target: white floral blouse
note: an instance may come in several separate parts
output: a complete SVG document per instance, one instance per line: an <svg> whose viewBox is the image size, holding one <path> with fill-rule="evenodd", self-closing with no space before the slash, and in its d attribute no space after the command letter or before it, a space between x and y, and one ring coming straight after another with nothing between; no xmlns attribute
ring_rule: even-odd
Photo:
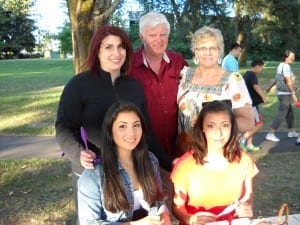
<svg viewBox="0 0 300 225"><path fill-rule="evenodd" d="M177 98L177 102L179 109L179 114L178 118L179 126L179 133L183 130L189 132L191 128L192 119L196 119L199 113L202 108L202 103L209 102L215 100L226 100L231 103L233 109L239 108L244 106L252 104L246 85L241 74L237 72L226 72L221 78L216 86L195 84L191 83L195 68L188 67L184 67L181 72L180 76L181 76Z"/></svg>

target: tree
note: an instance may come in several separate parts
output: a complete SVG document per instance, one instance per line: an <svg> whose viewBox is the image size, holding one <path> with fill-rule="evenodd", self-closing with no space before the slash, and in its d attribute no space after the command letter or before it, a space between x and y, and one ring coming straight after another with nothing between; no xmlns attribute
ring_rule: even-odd
<svg viewBox="0 0 300 225"><path fill-rule="evenodd" d="M247 58L249 43L250 43L251 31L253 27L253 22L258 20L255 19L262 17L261 16L261 12L265 10L266 5L265 4L266 0L254 0L250 1L244 0L235 0L234 3L234 9L236 17L235 19L236 25L236 39L235 41L239 43L243 46L243 51L239 59L239 63L242 67L247 65Z"/></svg>
<svg viewBox="0 0 300 225"><path fill-rule="evenodd" d="M29 7L32 5L30 0L25 1L17 0L9 0L3 1L0 0L0 51L5 58L17 57L21 57L21 51L31 52L35 45L35 39L32 33L35 29L34 22L33 20L29 19Z"/></svg>
<svg viewBox="0 0 300 225"><path fill-rule="evenodd" d="M225 36L232 34L232 30L228 30L228 25L230 20L228 17L229 12L229 7L231 7L230 1L212 0L207 1L203 0L165 0L147 1L139 0L140 4L147 10L152 10L161 12L165 14L169 21L171 26L171 31L169 45L170 48L179 52L183 54L187 58L191 57L190 44L190 40L191 34L201 27L205 25L212 26L218 28L222 31Z"/></svg>
<svg viewBox="0 0 300 225"><path fill-rule="evenodd" d="M114 12L121 0L67 0L68 7L70 20L71 21L73 50L74 66L75 73L78 73L86 69L85 63L87 56L88 52L88 48L90 40L95 30L102 25L107 24L109 16Z"/></svg>
<svg viewBox="0 0 300 225"><path fill-rule="evenodd" d="M260 37L264 49L268 50L270 56L274 59L278 60L284 51L285 49L289 49L291 48L298 52L300 51L300 32L299 28L300 20L300 2L293 0L287 0L283 2L278 0L272 0L270 1L266 1L266 6L262 12L262 18L257 22L257 26L254 28L253 33Z"/></svg>
<svg viewBox="0 0 300 225"><path fill-rule="evenodd" d="M72 49L72 42L71 27L70 22L65 22L63 27L61 27L61 30L57 36L57 38L60 42L60 49L63 55L65 56L67 54L72 54L73 50Z"/></svg>

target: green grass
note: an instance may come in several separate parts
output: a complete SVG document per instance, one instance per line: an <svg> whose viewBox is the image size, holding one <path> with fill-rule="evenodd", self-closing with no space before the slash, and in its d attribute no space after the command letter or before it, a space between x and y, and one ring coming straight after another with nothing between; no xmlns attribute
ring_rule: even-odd
<svg viewBox="0 0 300 225"><path fill-rule="evenodd" d="M300 172L299 174L300 166L300 152L284 152L280 153L275 153L264 155L266 154L256 153L252 154L252 156L256 161L257 166L261 172L254 178L254 211L255 217L264 216L273 216L277 215L281 204L284 202L288 203L291 215L292 214L300 213Z"/></svg>
<svg viewBox="0 0 300 225"><path fill-rule="evenodd" d="M54 125L56 114L58 101L63 87L67 81L73 74L73 66L71 60L4 60L0 62L0 120L0 134L5 135L54 135Z"/></svg>
<svg viewBox="0 0 300 225"><path fill-rule="evenodd" d="M74 207L71 187L70 164L67 160L57 159L50 160L40 159L24 160L0 160L0 225L13 225L11 224L34 225L41 224L54 225L73 224L74 214ZM0 61L0 135L54 135L54 125L58 101L63 87L73 74L73 66L71 60L6 60ZM255 205L254 209L255 217L262 216L275 216L282 202L287 202L290 207L290 213L300 213L300 152L288 152L265 155L259 152L251 155L255 159L260 172L254 180L254 199ZM260 106L265 122L263 130L267 129L277 110L278 105L275 90L268 94L268 102ZM264 72L258 77L260 85L264 88L273 80L278 62L266 62ZM300 76L300 62L293 64L294 73ZM296 109L296 119L300 118L300 110ZM285 129L283 124L280 129ZM243 67L242 72L247 69ZM299 122L297 127L299 130Z"/></svg>
<svg viewBox="0 0 300 225"><path fill-rule="evenodd" d="M74 218L74 205L72 196L70 165L68 161L60 159L56 160L42 159L33 159L29 160L0 160L0 225L10 225L14 224L19 225L39 225L44 224L51 225L60 225L73 224L72 221Z"/></svg>
<svg viewBox="0 0 300 225"><path fill-rule="evenodd" d="M54 135L54 125L56 114L58 101L63 87L73 74L73 66L71 60L52 60L39 59L35 60L4 60L0 61L0 127L0 135ZM267 129L277 110L278 104L274 88L267 96L268 102L260 106L263 117L265 122L263 130ZM260 85L264 88L273 80L276 67L279 62L266 62L264 72L258 77ZM300 63L294 63L293 68L295 74L300 74ZM295 110L296 114L296 119L300 117L300 110ZM284 130L284 125L279 128ZM243 72L247 69L245 68L241 70Z"/></svg>

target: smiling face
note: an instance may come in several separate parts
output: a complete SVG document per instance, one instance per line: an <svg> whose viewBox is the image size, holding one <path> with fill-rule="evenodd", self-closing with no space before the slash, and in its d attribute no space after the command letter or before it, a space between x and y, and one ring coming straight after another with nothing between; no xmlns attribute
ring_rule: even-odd
<svg viewBox="0 0 300 225"><path fill-rule="evenodd" d="M203 123L203 131L205 134L207 141L208 150L213 148L218 149L223 148L228 141L230 137L231 133L231 126L232 126L231 122L230 117L226 111L219 111L221 112L210 113L205 116Z"/></svg>
<svg viewBox="0 0 300 225"><path fill-rule="evenodd" d="M206 38L208 39L204 39L198 42L194 49L195 56L199 61L201 65L201 66L208 67L214 66L218 64L218 60L220 57L220 50L219 48L216 40L212 38Z"/></svg>
<svg viewBox="0 0 300 225"><path fill-rule="evenodd" d="M113 139L117 148L118 152L123 151L129 151L133 150L137 146L141 139L142 135L142 127L140 119L136 113L134 112L120 112L117 117L113 123L112 130Z"/></svg>
<svg viewBox="0 0 300 225"><path fill-rule="evenodd" d="M140 37L143 43L144 43L145 49L146 52L152 55L162 55L165 51L167 49L168 41L168 37L169 37L167 25L163 23L161 23L154 27L145 27L142 33L140 33Z"/></svg>
<svg viewBox="0 0 300 225"><path fill-rule="evenodd" d="M104 38L100 46L98 56L100 63L100 65L103 70L108 72L112 74L120 74L120 72L121 68L125 61L126 57L126 50L122 45L121 38L117 36L113 35L109 35L105 38Z"/></svg>

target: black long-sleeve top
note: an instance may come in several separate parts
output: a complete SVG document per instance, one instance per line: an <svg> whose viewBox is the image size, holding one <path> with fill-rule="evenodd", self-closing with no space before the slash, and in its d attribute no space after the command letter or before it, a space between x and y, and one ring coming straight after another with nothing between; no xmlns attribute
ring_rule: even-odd
<svg viewBox="0 0 300 225"><path fill-rule="evenodd" d="M149 119L147 111L147 105L142 86L135 80L128 76L122 75L116 79L113 85L111 75L107 72L100 70L97 74L93 74L89 71L83 72L71 78L63 90L60 100L57 113L57 118L55 126L56 130L56 139L62 150L72 163L72 170L77 173L81 174L84 169L81 165L80 160L80 152L85 149L80 134L80 127L83 126L86 131L88 139L88 148L93 151L99 156L100 152L99 146L101 129L104 116L107 110L112 104L118 100L126 100L131 102L138 106L143 112L149 127ZM149 150L155 154L159 161L161 167L169 171L171 170L171 159L163 150L150 130L147 139Z"/></svg>

